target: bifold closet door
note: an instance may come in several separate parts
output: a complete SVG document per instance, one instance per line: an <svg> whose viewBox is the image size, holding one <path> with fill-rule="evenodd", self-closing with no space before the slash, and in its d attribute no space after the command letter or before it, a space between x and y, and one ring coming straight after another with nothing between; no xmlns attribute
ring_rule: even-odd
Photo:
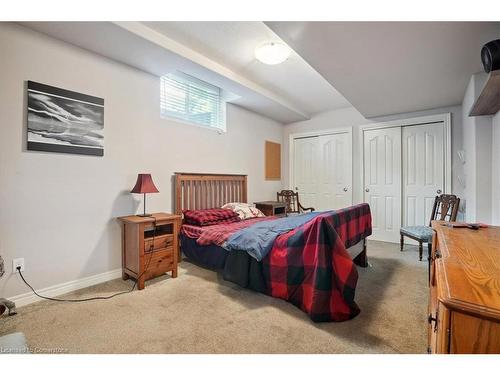
<svg viewBox="0 0 500 375"><path fill-rule="evenodd" d="M317 210L327 210L344 208L352 205L352 138L351 133L340 133L319 137L319 152L320 156L319 165L318 205Z"/></svg>
<svg viewBox="0 0 500 375"><path fill-rule="evenodd" d="M403 147L403 225L409 226L422 225L429 225L429 221L435 197L444 191L444 123L433 123L429 124L407 126L403 127L402 133Z"/></svg>
<svg viewBox="0 0 500 375"><path fill-rule="evenodd" d="M370 204L372 215L372 225L373 233L370 239L392 242L398 242L401 222L401 127L391 127L364 131L364 201Z"/></svg>
<svg viewBox="0 0 500 375"><path fill-rule="evenodd" d="M317 168L319 157L319 137L309 137L305 138L299 138L294 140L294 158L293 167L294 189L299 192L299 196L301 203L304 207L317 207L318 185L318 168Z"/></svg>
<svg viewBox="0 0 500 375"><path fill-rule="evenodd" d="M352 137L350 132L327 135L299 138L294 139L293 182L294 189L299 192L300 203L305 207L312 207L319 211L337 209L347 207L352 204Z"/></svg>

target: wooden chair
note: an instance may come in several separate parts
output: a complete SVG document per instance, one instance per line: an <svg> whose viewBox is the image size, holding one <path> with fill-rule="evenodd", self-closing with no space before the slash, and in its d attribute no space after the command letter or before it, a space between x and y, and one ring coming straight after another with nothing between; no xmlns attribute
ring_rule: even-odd
<svg viewBox="0 0 500 375"><path fill-rule="evenodd" d="M300 204L298 192L294 192L293 190L282 190L281 192L277 192L277 201L282 202L286 204L286 214L293 213L299 214L305 211L313 212L315 208L311 207L305 208Z"/></svg>
<svg viewBox="0 0 500 375"><path fill-rule="evenodd" d="M431 253L432 239L433 231L430 227L432 220L441 220L456 221L456 220L460 199L454 195L443 194L435 197L431 218L429 222L429 226L412 226L402 227L400 230L400 239L401 251L403 251L404 245L404 235L419 242L419 260L422 260L423 247L423 243L428 243L428 252L429 258Z"/></svg>

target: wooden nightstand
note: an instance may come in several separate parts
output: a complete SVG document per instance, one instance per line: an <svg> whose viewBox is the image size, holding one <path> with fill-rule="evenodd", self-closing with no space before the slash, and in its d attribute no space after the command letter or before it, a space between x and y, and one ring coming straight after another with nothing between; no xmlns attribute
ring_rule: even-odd
<svg viewBox="0 0 500 375"><path fill-rule="evenodd" d="M123 223L122 262L122 278L125 280L130 277L137 279L138 289L143 289L145 281L171 271L173 278L177 277L178 257L179 252L178 235L181 222L181 216L164 213L156 213L149 217L142 217L134 215L117 218Z"/></svg>
<svg viewBox="0 0 500 375"><path fill-rule="evenodd" d="M282 202L274 201L264 201L260 202L254 202L255 206L267 216L286 215L286 204Z"/></svg>

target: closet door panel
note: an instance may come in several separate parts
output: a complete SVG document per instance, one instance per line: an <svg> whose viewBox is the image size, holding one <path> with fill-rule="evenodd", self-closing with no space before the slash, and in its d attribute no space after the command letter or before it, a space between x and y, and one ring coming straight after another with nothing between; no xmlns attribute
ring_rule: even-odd
<svg viewBox="0 0 500 375"><path fill-rule="evenodd" d="M444 123L434 123L421 125L405 126L402 131L403 145L403 203L404 216L403 225L413 226L414 225L428 225L432 209L435 196L443 192L444 186Z"/></svg>
<svg viewBox="0 0 500 375"><path fill-rule="evenodd" d="M401 127L391 127L364 131L364 201L370 203L373 221L373 232L372 239L391 242L399 242L399 230L401 223Z"/></svg>
<svg viewBox="0 0 500 375"><path fill-rule="evenodd" d="M318 203L318 179L319 175L318 171L319 157L319 141L318 137L308 137L306 138L299 138L294 140L294 187L299 193L301 204L306 207L317 207Z"/></svg>
<svg viewBox="0 0 500 375"><path fill-rule="evenodd" d="M329 210L347 207L352 204L352 139L350 133L340 133L338 134L319 136L320 163L319 167L320 173L318 190L320 191L317 210Z"/></svg>

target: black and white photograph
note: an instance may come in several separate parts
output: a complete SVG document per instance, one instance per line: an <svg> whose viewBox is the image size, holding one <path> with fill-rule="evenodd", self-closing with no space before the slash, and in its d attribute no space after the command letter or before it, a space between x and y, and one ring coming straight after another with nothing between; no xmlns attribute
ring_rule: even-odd
<svg viewBox="0 0 500 375"><path fill-rule="evenodd" d="M27 150L103 156L104 152L104 99L63 89L31 81L28 81Z"/></svg>

